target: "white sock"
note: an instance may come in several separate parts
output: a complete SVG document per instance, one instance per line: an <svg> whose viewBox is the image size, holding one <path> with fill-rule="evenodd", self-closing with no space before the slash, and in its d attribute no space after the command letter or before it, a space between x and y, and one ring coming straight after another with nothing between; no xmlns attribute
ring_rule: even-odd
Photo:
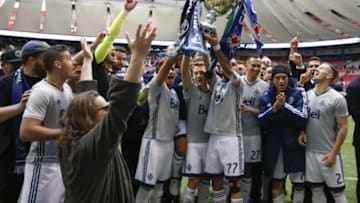
<svg viewBox="0 0 360 203"><path fill-rule="evenodd" d="M209 192L210 182L209 180L200 180L200 182L197 188L198 203L207 203L208 201Z"/></svg>
<svg viewBox="0 0 360 203"><path fill-rule="evenodd" d="M226 201L226 197L225 192L224 190L219 190L221 191L213 191L213 197L214 203L224 203Z"/></svg>
<svg viewBox="0 0 360 203"><path fill-rule="evenodd" d="M347 203L347 201L346 197L344 193L344 191L340 191L342 192L331 192L332 195L336 203Z"/></svg>
<svg viewBox="0 0 360 203"><path fill-rule="evenodd" d="M184 191L183 199L183 203L193 203L195 200L195 190L191 189L188 187L186 187Z"/></svg>
<svg viewBox="0 0 360 203"><path fill-rule="evenodd" d="M163 194L163 184L156 184L151 196L151 203L161 203L161 199Z"/></svg>
<svg viewBox="0 0 360 203"><path fill-rule="evenodd" d="M148 203L152 194L153 190L153 189L143 187L145 186L140 186L136 195L136 199L135 202L138 203Z"/></svg>
<svg viewBox="0 0 360 203"><path fill-rule="evenodd" d="M238 199L232 198L231 199L231 203L244 203L244 202L243 198Z"/></svg>
<svg viewBox="0 0 360 203"><path fill-rule="evenodd" d="M241 178L241 190L243 197L243 201L244 203L248 203L250 200L250 195L252 183L252 178L250 177L245 177Z"/></svg>
<svg viewBox="0 0 360 203"><path fill-rule="evenodd" d="M284 199L285 199L284 193L283 193L278 196L273 198L273 203L284 203Z"/></svg>
<svg viewBox="0 0 360 203"><path fill-rule="evenodd" d="M304 202L305 194L305 189L302 189L298 190L295 188L294 187L293 200L292 202L295 203L302 203Z"/></svg>
<svg viewBox="0 0 360 203"><path fill-rule="evenodd" d="M315 188L311 188L312 194L312 202L317 203L324 203L326 202L326 198L325 196L323 187L313 187Z"/></svg>
<svg viewBox="0 0 360 203"><path fill-rule="evenodd" d="M175 152L173 157L172 164L172 177L177 178L179 178L181 175L181 171L184 159L184 156L180 156Z"/></svg>

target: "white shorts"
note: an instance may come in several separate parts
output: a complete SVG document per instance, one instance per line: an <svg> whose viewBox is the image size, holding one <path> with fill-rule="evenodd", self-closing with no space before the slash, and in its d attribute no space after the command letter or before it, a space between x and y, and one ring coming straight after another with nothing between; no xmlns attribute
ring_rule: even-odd
<svg viewBox="0 0 360 203"><path fill-rule="evenodd" d="M206 154L207 152L207 143L188 143L187 146L187 150L185 160L185 164L183 168L183 175L186 176L191 177L204 175Z"/></svg>
<svg viewBox="0 0 360 203"><path fill-rule="evenodd" d="M169 179L171 175L172 160L174 152L174 141L162 141L153 139L143 138L142 141L139 156L136 173L135 175L135 179L143 184L147 185L151 187L155 186L157 182L161 182L165 181Z"/></svg>
<svg viewBox="0 0 360 203"><path fill-rule="evenodd" d="M243 148L242 137L232 136L225 136L211 135L209 139L206 158L205 167L205 172L211 175L225 175L226 178L239 178L243 175L244 171L244 155Z"/></svg>
<svg viewBox="0 0 360 203"><path fill-rule="evenodd" d="M301 184L305 183L305 181L304 172L296 172L287 174L284 172L283 155L282 149L280 149L280 150L277 161L275 166L273 175L273 179L278 180L285 180L287 175L289 175L290 179L293 184Z"/></svg>
<svg viewBox="0 0 360 203"><path fill-rule="evenodd" d="M21 203L48 203L50 202L59 203L65 202L64 201L65 190L61 174L61 171L59 163L35 163L37 164L30 163L26 163L25 166L24 181L22 189L22 196Z"/></svg>
<svg viewBox="0 0 360 203"><path fill-rule="evenodd" d="M344 177L343 164L342 160L341 155L338 154L336 157L336 161L334 165L330 167L329 167L325 165L325 161L323 160L326 155L327 154L322 153L306 152L306 163L305 180L311 184L320 184L325 182L327 186L331 189L340 189L345 187Z"/></svg>
<svg viewBox="0 0 360 203"><path fill-rule="evenodd" d="M179 120L176 127L176 131L175 138L183 136L187 134L187 121L185 120Z"/></svg>
<svg viewBox="0 0 360 203"><path fill-rule="evenodd" d="M243 141L245 160L246 163L254 163L261 162L262 157L261 156L261 136L243 136Z"/></svg>

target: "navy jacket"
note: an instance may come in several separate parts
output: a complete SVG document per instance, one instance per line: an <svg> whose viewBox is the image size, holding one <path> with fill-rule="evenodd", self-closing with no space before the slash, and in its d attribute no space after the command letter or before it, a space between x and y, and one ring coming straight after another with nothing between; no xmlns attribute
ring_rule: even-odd
<svg viewBox="0 0 360 203"><path fill-rule="evenodd" d="M347 88L347 95L346 97L349 108L350 113L355 123L355 127L353 141L353 145L356 146L360 146L360 77L358 77L351 82Z"/></svg>
<svg viewBox="0 0 360 203"><path fill-rule="evenodd" d="M276 112L272 112L272 107L276 100L276 90L273 84L270 85L269 90L261 99L261 111L258 117L260 122L260 126L268 132L264 138L263 144L265 152L264 155L264 162L265 172L272 177L275 166L281 147L283 150L284 172L288 173L305 171L305 148L299 145L297 141L298 136L301 130L305 128L308 115L307 112L307 98L306 93L303 88L292 88L290 82L285 93L286 97L286 102L284 108Z"/></svg>

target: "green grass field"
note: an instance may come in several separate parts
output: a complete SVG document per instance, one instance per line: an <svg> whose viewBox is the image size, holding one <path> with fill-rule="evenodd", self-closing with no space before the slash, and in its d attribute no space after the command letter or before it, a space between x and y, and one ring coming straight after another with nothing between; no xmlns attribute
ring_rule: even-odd
<svg viewBox="0 0 360 203"><path fill-rule="evenodd" d="M350 116L349 120L348 133L345 141L343 145L341 150L344 164L345 179L346 187L345 191L347 199L349 203L353 203L357 202L356 199L356 182L357 180L355 155L354 152L354 148L352 144L354 125L354 123ZM182 191L184 190L187 182L187 178L183 178L182 185ZM288 193L291 191L291 183L288 181L286 185ZM288 195L285 200L286 203L290 203L291 202L290 197L290 195ZM213 202L211 197L210 201L208 202Z"/></svg>

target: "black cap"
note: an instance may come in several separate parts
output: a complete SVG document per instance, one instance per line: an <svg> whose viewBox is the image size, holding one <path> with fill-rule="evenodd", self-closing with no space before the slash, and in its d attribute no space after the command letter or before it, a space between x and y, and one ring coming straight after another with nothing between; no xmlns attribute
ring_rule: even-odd
<svg viewBox="0 0 360 203"><path fill-rule="evenodd" d="M1 57L1 61L4 63L16 63L21 62L21 51L17 49L13 49L6 51L2 53Z"/></svg>
<svg viewBox="0 0 360 203"><path fill-rule="evenodd" d="M276 74L283 73L289 76L290 74L289 68L285 66L279 65L272 68L272 76L273 78Z"/></svg>
<svg viewBox="0 0 360 203"><path fill-rule="evenodd" d="M46 50L50 47L46 42L37 40L32 40L28 42L22 47L22 56L23 58L28 56L32 56L41 52L44 52Z"/></svg>

